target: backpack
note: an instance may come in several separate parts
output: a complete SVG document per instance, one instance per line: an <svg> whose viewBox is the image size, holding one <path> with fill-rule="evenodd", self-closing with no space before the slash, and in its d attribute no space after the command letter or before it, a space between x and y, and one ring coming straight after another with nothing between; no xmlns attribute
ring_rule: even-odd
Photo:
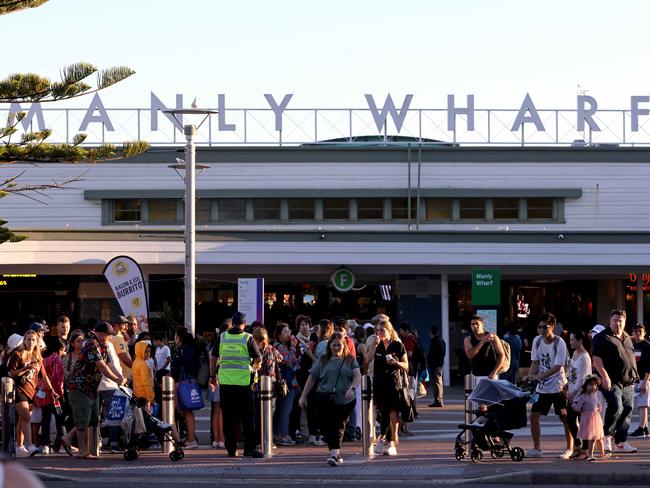
<svg viewBox="0 0 650 488"><path fill-rule="evenodd" d="M426 369L426 358L418 340L414 338L414 342L415 346L412 352L411 361L413 366L413 370L416 374L421 372Z"/></svg>
<svg viewBox="0 0 650 488"><path fill-rule="evenodd" d="M497 372L497 374L502 374L508 372L510 368L511 362L511 351L510 344L506 341L499 337L495 335L496 338L500 341L504 354L504 360L501 367ZM492 346L494 351L496 357L496 349Z"/></svg>
<svg viewBox="0 0 650 488"><path fill-rule="evenodd" d="M555 335L553 345L554 356L557 356L557 350L559 342L564 339L559 336ZM538 359L540 355L540 350L543 339L538 335L539 339L536 347ZM570 356L567 351L564 367L566 372L570 364Z"/></svg>

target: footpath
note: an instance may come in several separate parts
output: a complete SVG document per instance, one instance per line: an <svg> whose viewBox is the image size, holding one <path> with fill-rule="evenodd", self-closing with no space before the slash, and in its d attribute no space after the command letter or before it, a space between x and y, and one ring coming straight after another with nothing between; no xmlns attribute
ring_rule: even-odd
<svg viewBox="0 0 650 488"><path fill-rule="evenodd" d="M137 460L128 462L120 455L103 454L100 460L82 460L62 455L29 458L19 460L44 479L59 479L82 482L105 481L119 483L154 482L158 484L180 483L187 479L236 480L240 482L258 480L297 482L384 481L414 481L420 484L497 483L508 484L650 485L650 438L629 440L640 451L632 454L614 453L613 457L595 462L558 459L564 447L561 423L556 417L550 416L542 421L542 446L545 457L514 462L507 455L501 459L492 459L487 451L479 464L468 459L457 461L453 453L454 440L459 431L457 426L463 419L463 392L459 387L446 391L445 408L439 409L429 408L430 399L424 398L418 401L419 417L411 426L414 436L402 438L398 448L398 456L363 457L360 442L344 443L342 450L344 462L340 467L326 466L327 448L308 445L275 448L273 457L268 459L228 458L224 450L215 450L203 445L201 449L185 451L184 460L173 462L161 452L143 451ZM528 428L515 431L512 445L528 450L532 445Z"/></svg>

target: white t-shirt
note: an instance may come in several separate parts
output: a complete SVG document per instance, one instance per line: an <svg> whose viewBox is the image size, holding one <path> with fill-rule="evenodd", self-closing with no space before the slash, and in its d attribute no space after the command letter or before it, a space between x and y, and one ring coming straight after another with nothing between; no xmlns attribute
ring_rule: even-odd
<svg viewBox="0 0 650 488"><path fill-rule="evenodd" d="M533 341L531 352L531 361L539 361L539 373L542 374L549 370L554 366L562 366L559 372L549 377L539 380L537 388L538 393L546 394L559 393L567 383L565 368L567 356L567 348L565 342L561 338L556 336L553 341L549 344L544 341L541 336L537 336Z"/></svg>
<svg viewBox="0 0 650 488"><path fill-rule="evenodd" d="M170 356L170 348L166 345L156 348L155 352L155 356L156 372L162 369L169 371L170 369L170 364L168 364L163 368L163 366L167 360Z"/></svg>
<svg viewBox="0 0 650 488"><path fill-rule="evenodd" d="M109 357L109 367L112 365L121 375L122 373L120 362L113 344L109 341L106 347L107 352ZM118 388L117 383L107 378L106 376L102 376L102 379L98 387L98 391L103 391L114 390Z"/></svg>
<svg viewBox="0 0 650 488"><path fill-rule="evenodd" d="M568 378L568 397L571 401L579 392L584 382L584 378L592 372L592 365L591 358L587 352L580 353L574 352L569 365Z"/></svg>

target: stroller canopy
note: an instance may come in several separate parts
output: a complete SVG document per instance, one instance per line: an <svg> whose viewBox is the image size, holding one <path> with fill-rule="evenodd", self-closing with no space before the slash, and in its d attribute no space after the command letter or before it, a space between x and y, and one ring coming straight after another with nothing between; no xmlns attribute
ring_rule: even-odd
<svg viewBox="0 0 650 488"><path fill-rule="evenodd" d="M482 379L467 398L471 401L484 404L489 406L495 404L502 404L507 401L516 398L527 397L528 393L505 380L496 380Z"/></svg>

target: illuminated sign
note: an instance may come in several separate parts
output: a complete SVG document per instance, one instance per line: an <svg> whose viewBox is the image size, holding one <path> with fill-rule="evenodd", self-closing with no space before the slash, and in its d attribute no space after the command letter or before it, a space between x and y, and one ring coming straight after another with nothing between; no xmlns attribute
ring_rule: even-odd
<svg viewBox="0 0 650 488"><path fill-rule="evenodd" d="M628 273L628 280L632 283L627 285L630 291L637 291L637 281L638 277L637 273ZM650 291L650 273L643 273L641 276L644 291Z"/></svg>
<svg viewBox="0 0 650 488"><path fill-rule="evenodd" d="M35 274L3 274L2 277L5 278L34 278L38 276Z"/></svg>

